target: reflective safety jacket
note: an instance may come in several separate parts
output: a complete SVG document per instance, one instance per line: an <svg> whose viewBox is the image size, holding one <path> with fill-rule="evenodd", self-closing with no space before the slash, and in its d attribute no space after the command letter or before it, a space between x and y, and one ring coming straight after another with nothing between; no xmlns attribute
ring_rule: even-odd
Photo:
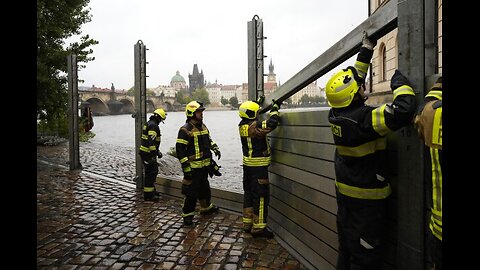
<svg viewBox="0 0 480 270"><path fill-rule="evenodd" d="M410 123L415 113L416 106L415 95L411 87L407 85L403 85L393 90L393 101L391 105L385 104L378 107L367 106L363 101L355 100L348 106L343 108L331 108L329 112L329 120L336 148L335 155L335 162L336 184L338 192L342 195L353 198L370 200L385 199L391 194L391 189L385 173L387 167L386 150L386 135ZM362 47L355 63L355 67L360 75L366 74L372 54L366 56L362 54Z"/></svg>
<svg viewBox="0 0 480 270"><path fill-rule="evenodd" d="M141 145L139 151L140 156L148 160L149 159L156 158L158 153L161 141L161 135L159 127L159 123L152 117L144 125L142 130L141 141Z"/></svg>
<svg viewBox="0 0 480 270"><path fill-rule="evenodd" d="M182 167L183 172L190 172L192 168L201 168L209 166L211 163L212 156L211 149L218 147L215 142L211 139L208 128L200 121L190 118L186 122L179 130L176 142L176 153Z"/></svg>
<svg viewBox="0 0 480 270"><path fill-rule="evenodd" d="M242 119L239 124L239 131L242 145L243 161L243 165L253 167L270 165L271 156L270 153L270 147L267 140L267 134L274 130L278 124L278 112L270 112L270 118L266 120L260 121L257 119Z"/></svg>
<svg viewBox="0 0 480 270"><path fill-rule="evenodd" d="M431 176L431 185L432 189L431 198L431 216L429 224L429 227L433 235L442 241L442 140L442 91L430 90L426 97L426 103L421 108L420 112L415 118L415 125L416 125L419 137L423 140L425 145L429 147L430 154Z"/></svg>

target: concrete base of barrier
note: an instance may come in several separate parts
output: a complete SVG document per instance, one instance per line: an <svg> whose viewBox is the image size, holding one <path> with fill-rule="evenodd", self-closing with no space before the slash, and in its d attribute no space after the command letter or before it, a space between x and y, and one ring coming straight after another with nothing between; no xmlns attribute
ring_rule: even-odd
<svg viewBox="0 0 480 270"><path fill-rule="evenodd" d="M243 211L243 194L230 191L222 190L214 188L211 188L211 193L212 197L211 202L223 209L228 210L237 213L241 214ZM181 192L181 180L172 178L162 177L157 177L155 185L157 191L164 194L180 199L184 199L184 195Z"/></svg>

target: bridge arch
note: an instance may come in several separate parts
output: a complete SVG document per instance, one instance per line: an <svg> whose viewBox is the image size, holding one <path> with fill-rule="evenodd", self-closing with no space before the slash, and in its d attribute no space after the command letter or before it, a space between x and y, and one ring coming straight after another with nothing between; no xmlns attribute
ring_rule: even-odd
<svg viewBox="0 0 480 270"><path fill-rule="evenodd" d="M106 115L110 114L110 110L107 105L104 101L98 98L94 97L93 97L86 100L87 104L86 105L90 106L93 116Z"/></svg>

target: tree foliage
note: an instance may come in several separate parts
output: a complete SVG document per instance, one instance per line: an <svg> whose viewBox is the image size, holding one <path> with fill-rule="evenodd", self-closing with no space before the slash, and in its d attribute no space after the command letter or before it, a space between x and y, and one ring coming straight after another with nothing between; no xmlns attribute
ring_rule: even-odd
<svg viewBox="0 0 480 270"><path fill-rule="evenodd" d="M227 99L223 96L221 96L221 102L224 106L228 104L229 104L229 100Z"/></svg>
<svg viewBox="0 0 480 270"><path fill-rule="evenodd" d="M81 26L91 20L90 10L87 6L90 0L37 0L37 117L47 123L56 122L62 119L66 115L68 103L67 64L67 56L74 53L77 57L78 70L84 68L87 62L94 60L94 57L88 56L94 51L88 47L99 43L91 38L87 35L80 36L80 41L65 44L66 39L81 34Z"/></svg>
<svg viewBox="0 0 480 270"><path fill-rule="evenodd" d="M239 107L238 101L239 102L237 97L235 96L234 96L230 98L229 101L230 104L232 108L236 108L235 109Z"/></svg>
<svg viewBox="0 0 480 270"><path fill-rule="evenodd" d="M188 90L180 90L180 91L176 93L176 100L181 104L186 104L192 100L192 99L188 93Z"/></svg>
<svg viewBox="0 0 480 270"><path fill-rule="evenodd" d="M209 95L206 89L207 88L197 88L197 89L193 91L192 95L194 100L201 102L205 105L209 105L210 104Z"/></svg>

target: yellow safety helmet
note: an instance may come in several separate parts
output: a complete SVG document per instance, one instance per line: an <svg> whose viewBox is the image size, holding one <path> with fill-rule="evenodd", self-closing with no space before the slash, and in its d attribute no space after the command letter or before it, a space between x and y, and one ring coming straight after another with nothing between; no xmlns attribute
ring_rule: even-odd
<svg viewBox="0 0 480 270"><path fill-rule="evenodd" d="M429 91L425 97L425 98L429 98L431 97L435 98L439 100L442 100L442 77L439 77Z"/></svg>
<svg viewBox="0 0 480 270"><path fill-rule="evenodd" d="M154 115L158 115L161 119L162 121L166 119L166 117L167 113L161 108L157 108L153 113Z"/></svg>
<svg viewBox="0 0 480 270"><path fill-rule="evenodd" d="M254 119L256 118L258 110L259 110L260 106L256 102L250 101L246 101L242 103L239 108L239 115L241 118Z"/></svg>
<svg viewBox="0 0 480 270"><path fill-rule="evenodd" d="M185 110L187 118L188 117L193 117L195 112L198 110L205 110L205 108L201 102L197 101L192 101L187 104Z"/></svg>
<svg viewBox="0 0 480 270"><path fill-rule="evenodd" d="M334 74L327 82L325 91L328 103L331 107L338 108L346 107L350 105L355 95L358 91L361 85L361 78L359 77L355 68L350 66L350 67L341 70Z"/></svg>

